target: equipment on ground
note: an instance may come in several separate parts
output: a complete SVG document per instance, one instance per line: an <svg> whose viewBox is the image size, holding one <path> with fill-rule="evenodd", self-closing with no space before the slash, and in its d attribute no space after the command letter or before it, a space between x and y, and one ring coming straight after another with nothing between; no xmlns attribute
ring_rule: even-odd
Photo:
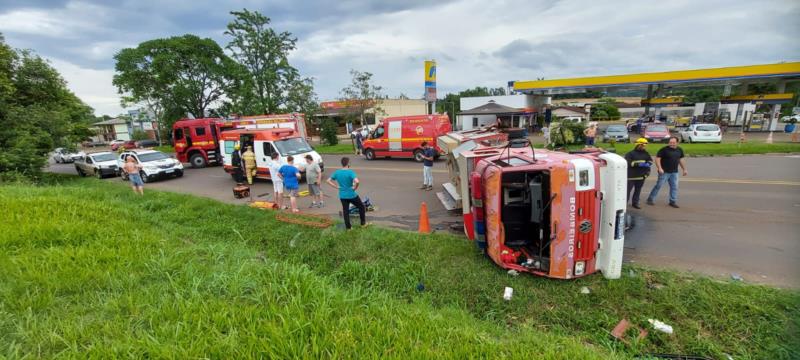
<svg viewBox="0 0 800 360"><path fill-rule="evenodd" d="M237 184L233 189L233 194L235 199L249 198L250 196L250 187L246 185L242 184Z"/></svg>

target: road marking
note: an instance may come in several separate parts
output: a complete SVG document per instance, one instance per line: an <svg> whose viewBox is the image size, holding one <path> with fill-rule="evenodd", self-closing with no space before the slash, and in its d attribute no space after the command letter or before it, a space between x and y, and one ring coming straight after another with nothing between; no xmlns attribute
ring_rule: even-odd
<svg viewBox="0 0 800 360"><path fill-rule="evenodd" d="M775 180L757 180L735 179L726 179L704 178L681 178L679 182L687 182L710 183L739 184L746 184L769 185L800 186L800 182L787 181Z"/></svg>

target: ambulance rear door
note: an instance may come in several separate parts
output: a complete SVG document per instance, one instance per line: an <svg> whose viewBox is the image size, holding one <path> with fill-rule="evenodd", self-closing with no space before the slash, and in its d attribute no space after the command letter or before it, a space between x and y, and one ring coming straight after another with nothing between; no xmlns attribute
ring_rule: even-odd
<svg viewBox="0 0 800 360"><path fill-rule="evenodd" d="M388 131L389 151L396 152L402 151L402 120L393 120L388 122Z"/></svg>

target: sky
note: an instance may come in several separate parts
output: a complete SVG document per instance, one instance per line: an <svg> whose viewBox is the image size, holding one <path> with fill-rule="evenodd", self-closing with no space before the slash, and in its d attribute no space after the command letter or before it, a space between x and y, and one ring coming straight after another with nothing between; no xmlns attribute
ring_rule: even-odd
<svg viewBox="0 0 800 360"><path fill-rule="evenodd" d="M669 1L623 0L604 2L580 0L478 1L469 0L437 1L308 1L286 0L255 1L151 0L108 1L5 0L0 1L0 32L11 47L33 50L46 59L64 76L70 88L99 114L116 115L123 112L116 89L111 83L114 72L114 54L124 48L137 46L140 42L190 33L214 39L223 47L230 41L223 33L232 16L228 12L245 8L270 16L274 30L291 32L298 39L297 49L290 54L290 62L305 76L314 78L316 92L321 100L335 100L350 81L350 69L372 72L374 83L383 87L384 95L421 98L424 92L423 63L425 59L436 59L438 96L478 86L503 87L508 81L619 74L769 63L800 60L800 1L788 0L741 1L737 0L673 0Z"/></svg>

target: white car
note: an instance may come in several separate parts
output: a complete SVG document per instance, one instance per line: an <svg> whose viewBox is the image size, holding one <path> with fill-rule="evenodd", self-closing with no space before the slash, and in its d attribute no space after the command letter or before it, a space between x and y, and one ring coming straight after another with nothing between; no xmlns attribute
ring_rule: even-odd
<svg viewBox="0 0 800 360"><path fill-rule="evenodd" d="M72 152L64 148L56 148L53 154L53 158L56 163L69 163L73 162L77 159L85 156L85 153L81 151L79 152Z"/></svg>
<svg viewBox="0 0 800 360"><path fill-rule="evenodd" d="M682 142L687 142L691 143L696 142L711 142L720 143L722 139L722 132L718 125L714 124L692 124L687 128L680 131L680 137Z"/></svg>
<svg viewBox="0 0 800 360"><path fill-rule="evenodd" d="M181 162L159 151L151 150L139 150L137 151L128 151L121 153L117 159L117 163L122 179L128 181L128 175L122 170L126 161L129 156L134 158L137 162L143 166L140 174L143 182L150 182L161 177L183 177L184 168Z"/></svg>
<svg viewBox="0 0 800 360"><path fill-rule="evenodd" d="M780 121L784 123L788 123L793 120L795 122L800 122L800 114L794 114L796 115L786 116L782 117Z"/></svg>

